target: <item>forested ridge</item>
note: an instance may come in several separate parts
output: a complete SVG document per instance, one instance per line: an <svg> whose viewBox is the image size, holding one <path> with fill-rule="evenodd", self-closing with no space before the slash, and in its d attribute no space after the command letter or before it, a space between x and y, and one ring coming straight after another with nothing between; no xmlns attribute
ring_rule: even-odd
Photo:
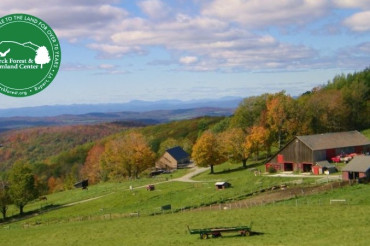
<svg viewBox="0 0 370 246"><path fill-rule="evenodd" d="M0 134L0 144L3 146L0 149L0 170L4 170L10 167L15 161L24 159L29 162L34 163L48 159L63 152L74 148L80 145L82 145L124 130L128 128L125 124L105 123L106 124L86 125L65 126L51 127L38 127L4 132Z"/></svg>

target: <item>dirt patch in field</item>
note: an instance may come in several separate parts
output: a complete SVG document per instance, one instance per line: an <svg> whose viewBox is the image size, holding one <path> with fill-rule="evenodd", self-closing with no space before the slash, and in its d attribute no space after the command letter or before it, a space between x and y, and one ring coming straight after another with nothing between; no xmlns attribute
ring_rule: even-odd
<svg viewBox="0 0 370 246"><path fill-rule="evenodd" d="M223 204L212 205L206 208L208 209L213 209L217 210L222 209L228 209L237 208L259 206L257 205L267 204L290 199L319 193L327 191L348 185L348 182L342 182L334 182L326 184L314 186L306 187L275 187L268 189L263 190L255 193L251 196L245 199L237 201L233 201L227 202ZM204 207L195 209L196 210L204 210Z"/></svg>
<svg viewBox="0 0 370 246"><path fill-rule="evenodd" d="M254 196L240 201L235 202L235 203L247 201L259 203L270 203L285 200L302 196L310 195L319 193L341 187L349 183L343 182L334 182L332 183L310 187L298 187L272 188L271 190L267 190L263 192L258 193Z"/></svg>

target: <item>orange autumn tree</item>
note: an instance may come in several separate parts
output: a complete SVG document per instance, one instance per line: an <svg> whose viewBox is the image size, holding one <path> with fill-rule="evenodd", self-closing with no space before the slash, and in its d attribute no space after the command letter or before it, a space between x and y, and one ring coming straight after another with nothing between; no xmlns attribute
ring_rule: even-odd
<svg viewBox="0 0 370 246"><path fill-rule="evenodd" d="M211 174L215 173L214 172L214 165L218 165L226 161L227 159L226 155L218 137L218 136L210 131L206 131L200 136L194 145L192 151L192 158L195 162L197 166L201 167L205 167L210 166L211 168Z"/></svg>
<svg viewBox="0 0 370 246"><path fill-rule="evenodd" d="M104 171L108 173L108 177L112 179L118 179L127 177L134 178L138 178L139 174L153 165L155 160L155 154L150 148L146 140L142 134L134 132L131 132L117 139L113 140L109 142L105 145L105 150L102 156L102 167Z"/></svg>
<svg viewBox="0 0 370 246"><path fill-rule="evenodd" d="M296 127L293 123L296 121L294 111L295 107L293 98L289 96L285 95L285 92L281 92L270 96L267 100L266 107L266 122L267 127L272 135L277 140L279 150L281 146L283 136L287 135L291 132L293 132Z"/></svg>
<svg viewBox="0 0 370 246"><path fill-rule="evenodd" d="M223 145L230 161L238 163L241 162L243 163L243 167L246 168L246 163L250 155L250 150L246 144L246 133L240 128L231 128L221 134L221 138L223 143Z"/></svg>
<svg viewBox="0 0 370 246"><path fill-rule="evenodd" d="M261 126L254 126L250 129L250 133L246 138L246 140L244 148L248 149L249 150L251 154L255 153L258 159L259 151L265 147L267 148L270 142L270 136L269 131L265 128Z"/></svg>
<svg viewBox="0 0 370 246"><path fill-rule="evenodd" d="M85 163L80 172L80 173L83 178L87 178L89 181L89 183L94 184L98 183L101 179L101 166L100 161L101 163L101 157L104 152L104 145L100 144L97 144L92 147L88 153L86 158Z"/></svg>

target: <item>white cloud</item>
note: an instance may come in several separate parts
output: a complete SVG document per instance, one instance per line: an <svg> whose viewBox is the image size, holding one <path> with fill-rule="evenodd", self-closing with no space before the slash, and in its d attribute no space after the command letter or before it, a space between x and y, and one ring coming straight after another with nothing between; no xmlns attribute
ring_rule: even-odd
<svg viewBox="0 0 370 246"><path fill-rule="evenodd" d="M370 7L370 0L332 0L333 4L338 7L341 8L356 8L369 9Z"/></svg>
<svg viewBox="0 0 370 246"><path fill-rule="evenodd" d="M162 46L171 51L184 52L194 54L193 56L185 57L179 57L178 59L181 64L187 64L189 69L200 71L219 70L224 70L228 71L236 69L252 70L255 69L284 69L285 65L293 68L295 66L299 67L311 60L316 55L315 51L307 47L281 43L273 37L269 35L257 35L247 31L241 27L233 26L226 22L209 17L192 17L184 15L178 15L176 19L169 22L153 23L141 21L142 28L138 30L121 31L112 35L112 41L116 48L128 46L131 47L135 45L140 50L144 49L149 46ZM102 52L113 53L110 46L100 47ZM194 59L201 56L203 61L196 60Z"/></svg>
<svg viewBox="0 0 370 246"><path fill-rule="evenodd" d="M181 57L179 60L180 63L183 64L187 65L190 64L196 63L198 60L199 59L195 56L183 56L185 57Z"/></svg>
<svg viewBox="0 0 370 246"><path fill-rule="evenodd" d="M144 0L146 1L139 2L138 5L144 13L148 15L150 18L155 19L162 19L168 16L170 12L170 8L161 1L159 0Z"/></svg>
<svg viewBox="0 0 370 246"><path fill-rule="evenodd" d="M173 60L165 63L188 65L181 68L202 71L216 70L220 71L247 70L284 70L305 69L309 67L330 66L325 62L319 62L319 53L311 47L280 41L277 36L262 33L260 28L281 27L303 25L323 17L335 8L361 8L363 12L358 12L346 19L343 23L353 31L369 31L370 15L366 10L370 1L350 0L283 0L279 1L263 0L211 0L199 2L200 11L186 14L180 10L172 9L164 1L156 0L141 0L137 4L146 17L139 17L118 6L119 0L96 1L84 0L55 0L48 4L40 0L24 0L21 5L15 4L13 0L1 0L0 5L0 14L4 15L16 12L21 12L36 15L51 25L59 37L89 48L97 52L99 58L120 58L127 54L132 53L144 55L153 47L159 47L168 51Z"/></svg>
<svg viewBox="0 0 370 246"><path fill-rule="evenodd" d="M344 24L352 30L354 31L361 32L370 31L370 24L369 26L370 20L370 11L365 11L363 12L357 13L351 16L344 20Z"/></svg>
<svg viewBox="0 0 370 246"><path fill-rule="evenodd" d="M47 22L54 30L59 38L76 39L85 39L92 38L98 40L104 40L116 27L122 20L128 16L128 12L121 8L113 6L112 4L118 2L114 0L105 1L101 0L94 1L82 0L75 1L71 0L55 0L50 4L45 4L45 1L32 1L28 0L22 1L22 4L15 4L14 1L2 0L0 3L0 16L16 13L24 13L36 16Z"/></svg>
<svg viewBox="0 0 370 246"><path fill-rule="evenodd" d="M300 24L304 24L326 14L329 6L327 0L283 0L279 1L263 0L215 0L204 6L202 13L206 16L210 16L223 19L229 21L240 23L250 28L256 28L270 26L293 25Z"/></svg>
<svg viewBox="0 0 370 246"><path fill-rule="evenodd" d="M370 24L370 0L331 0L333 1L333 5L338 8L349 9L353 9L357 10L360 9L361 11L355 13L348 17L343 21L343 25L347 27L351 30L357 32L365 32L370 31L369 22Z"/></svg>

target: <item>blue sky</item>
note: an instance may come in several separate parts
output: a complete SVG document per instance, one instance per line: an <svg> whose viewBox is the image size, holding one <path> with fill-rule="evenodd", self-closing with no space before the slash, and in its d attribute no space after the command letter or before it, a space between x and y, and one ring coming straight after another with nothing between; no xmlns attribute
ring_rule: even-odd
<svg viewBox="0 0 370 246"><path fill-rule="evenodd" d="M0 108L63 104L108 103L126 102L133 100L148 100L176 99L185 100L231 96L247 97L267 92L271 93L283 90L293 96L297 96L314 87L325 83L338 74L360 71L369 66L370 56L370 0L187 0L52 0L48 1L32 0L25 0L20 3L13 0L1 0L0 5L0 16L16 13L24 13L36 16L44 20L54 29L60 40L62 51L62 63L57 77L49 87L34 96L23 98L14 98L0 94Z"/></svg>

